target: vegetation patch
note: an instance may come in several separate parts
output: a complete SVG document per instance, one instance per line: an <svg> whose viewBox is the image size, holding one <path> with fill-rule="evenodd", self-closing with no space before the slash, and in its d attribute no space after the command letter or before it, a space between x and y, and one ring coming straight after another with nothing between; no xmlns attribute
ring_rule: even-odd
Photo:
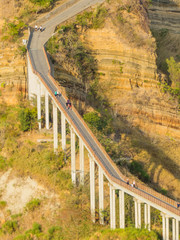
<svg viewBox="0 0 180 240"><path fill-rule="evenodd" d="M25 210L28 211L33 211L39 207L41 202L40 199L35 199L37 198L33 199L29 202L26 204Z"/></svg>
<svg viewBox="0 0 180 240"><path fill-rule="evenodd" d="M7 203L6 201L0 201L0 210L4 209L6 207Z"/></svg>
<svg viewBox="0 0 180 240"><path fill-rule="evenodd" d="M20 125L20 129L25 132L26 131L32 130L36 125L37 127L37 112L36 108L22 108L19 113Z"/></svg>
<svg viewBox="0 0 180 240"><path fill-rule="evenodd" d="M37 5L44 6L44 7L48 7L53 4L55 0L28 0L31 2Z"/></svg>
<svg viewBox="0 0 180 240"><path fill-rule="evenodd" d="M139 229L131 228L127 228L125 229L108 230L104 230L100 232L99 232L92 236L93 237L87 238L90 240L102 240L117 239L121 239L126 240L124 239L133 240L158 240L159 238L157 234L151 231L150 233L147 229Z"/></svg>
<svg viewBox="0 0 180 240"><path fill-rule="evenodd" d="M10 22L7 19L5 22L3 28L3 35L2 40L5 41L7 40L15 42L18 38L22 36L23 31L27 26L21 19L17 18L15 18L14 21Z"/></svg>
<svg viewBox="0 0 180 240"><path fill-rule="evenodd" d="M129 165L129 169L131 173L135 175L144 182L148 183L150 179L149 175L144 171L143 167L140 163L136 161L132 161Z"/></svg>
<svg viewBox="0 0 180 240"><path fill-rule="evenodd" d="M5 224L4 222L1 229L0 230L2 233L7 234L11 234L17 230L18 228L18 222L17 221L13 221L9 220L10 221L6 221Z"/></svg>

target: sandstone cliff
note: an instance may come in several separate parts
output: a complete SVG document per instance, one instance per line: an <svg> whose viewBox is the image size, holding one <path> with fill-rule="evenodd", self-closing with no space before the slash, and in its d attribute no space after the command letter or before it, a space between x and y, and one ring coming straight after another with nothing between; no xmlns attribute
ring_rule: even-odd
<svg viewBox="0 0 180 240"><path fill-rule="evenodd" d="M99 77L99 86L100 84L99 94L105 96L111 106L114 116L125 116L133 125L138 126L144 131L150 134L159 134L165 136L169 136L180 139L180 117L178 113L178 103L170 98L170 96L161 93L158 83L158 75L156 49L155 39L153 38L149 29L146 5L143 1L134 1L134 3L127 1L119 1L111 0L103 5L108 9L108 15L106 19L104 27L99 29L89 29L81 34L81 38L86 46L92 51L93 55L97 61ZM84 89L84 85L77 80L69 78L67 73L58 72L59 66L55 66L56 71L55 77L68 88L68 91L74 87L78 90L77 99L85 95ZM76 76L76 72L75 68L66 64L66 58L61 55L61 61L58 54L57 59L58 65L60 61L64 67L70 72ZM152 28L155 20L152 14L149 15L152 17ZM151 7L150 14L156 6L156 4ZM166 21L169 21L169 14Z"/></svg>

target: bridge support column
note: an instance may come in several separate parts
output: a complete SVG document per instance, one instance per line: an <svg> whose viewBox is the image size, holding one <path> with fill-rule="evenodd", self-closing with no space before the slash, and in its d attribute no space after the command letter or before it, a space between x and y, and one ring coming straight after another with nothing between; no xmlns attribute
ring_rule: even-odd
<svg viewBox="0 0 180 240"><path fill-rule="evenodd" d="M49 129L49 95L47 90L45 90L45 117L46 125L46 129Z"/></svg>
<svg viewBox="0 0 180 240"><path fill-rule="evenodd" d="M150 231L151 226L151 222L150 209L150 205L145 203L144 206L144 222L145 228L146 228Z"/></svg>
<svg viewBox="0 0 180 240"><path fill-rule="evenodd" d="M53 128L54 142L54 152L57 152L58 146L58 131L57 116L57 107L53 102Z"/></svg>
<svg viewBox="0 0 180 240"><path fill-rule="evenodd" d="M110 227L111 229L115 229L116 227L116 222L115 207L115 190L111 184L110 185Z"/></svg>
<svg viewBox="0 0 180 240"><path fill-rule="evenodd" d="M42 83L38 82L37 97L37 114L38 120L39 130L41 130L41 84Z"/></svg>
<svg viewBox="0 0 180 240"><path fill-rule="evenodd" d="M75 151L75 133L73 129L71 127L71 173L72 183L75 184L76 184L76 166Z"/></svg>
<svg viewBox="0 0 180 240"><path fill-rule="evenodd" d="M176 240L176 223L175 225L176 220L174 219L172 219L172 240Z"/></svg>
<svg viewBox="0 0 180 240"><path fill-rule="evenodd" d="M161 213L162 219L162 240L166 240L166 229L165 218L165 214L163 213Z"/></svg>
<svg viewBox="0 0 180 240"><path fill-rule="evenodd" d="M90 161L90 201L91 215L92 221L95 222L95 163L92 157L90 156L89 155Z"/></svg>
<svg viewBox="0 0 180 240"><path fill-rule="evenodd" d="M138 209L138 228L141 228L141 203L138 199L137 203Z"/></svg>
<svg viewBox="0 0 180 240"><path fill-rule="evenodd" d="M84 185L84 144L81 138L79 138L79 153L80 167L80 184Z"/></svg>
<svg viewBox="0 0 180 240"><path fill-rule="evenodd" d="M166 215L165 218L166 232L166 240L169 240L169 216Z"/></svg>
<svg viewBox="0 0 180 240"><path fill-rule="evenodd" d="M66 123L65 114L64 116L63 112L61 112L61 132L62 144L62 148L64 152L66 149Z"/></svg>
<svg viewBox="0 0 180 240"><path fill-rule="evenodd" d="M135 228L138 228L138 208L137 199L134 199L135 211Z"/></svg>
<svg viewBox="0 0 180 240"><path fill-rule="evenodd" d="M179 240L179 221L180 220L176 219L176 225L175 223L176 227L176 240Z"/></svg>
<svg viewBox="0 0 180 240"><path fill-rule="evenodd" d="M124 229L125 227L125 213L124 198L124 191L120 190L119 191L119 218L120 228Z"/></svg>
<svg viewBox="0 0 180 240"><path fill-rule="evenodd" d="M100 220L100 224L104 224L104 218L103 214L104 208L104 187L103 176L103 172L101 167L99 165L99 212Z"/></svg>

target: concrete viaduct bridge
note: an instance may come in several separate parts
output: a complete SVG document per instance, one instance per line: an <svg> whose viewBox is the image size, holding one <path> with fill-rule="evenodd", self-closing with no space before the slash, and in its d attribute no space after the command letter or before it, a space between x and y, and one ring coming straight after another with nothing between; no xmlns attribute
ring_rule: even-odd
<svg viewBox="0 0 180 240"><path fill-rule="evenodd" d="M71 145L71 172L72 182L76 185L76 166L75 143L75 137L79 137L79 153L80 181L82 185L84 182L84 149L86 148L88 152L90 167L90 207L92 219L95 223L95 165L98 169L99 209L100 223L104 225L104 220L102 212L104 209L104 178L108 179L110 192L110 225L111 229L120 228L125 228L125 193L133 197L135 209L135 228L141 228L142 223L141 214L142 204L144 208L144 217L143 224L149 231L151 227L151 207L160 210L162 217L162 230L163 240L169 240L172 228L172 240L179 240L179 233L180 211L177 207L177 202L166 197L151 189L139 183L137 189L126 183L126 179L110 158L81 117L72 105L72 110L66 109L66 98L65 94L60 96L55 97L54 92L61 89L54 79L51 74L51 70L44 46L48 39L52 36L57 25L87 8L98 3L103 2L103 0L71 0L57 9L50 13L40 20L39 24L43 23L43 28L46 28L44 32L30 30L29 36L27 60L28 64L28 88L29 100L35 95L37 96L37 103L38 119L41 119L41 96L45 96L45 120L46 128L49 129L49 100L51 97L53 104L53 123L54 145L54 150L58 149L58 110L61 115L61 135L62 149L66 151L66 123L70 125ZM117 226L116 219L116 207L119 209L119 226ZM116 195L114 191L119 192L119 206L116 206ZM41 123L39 120L39 129L41 129Z"/></svg>

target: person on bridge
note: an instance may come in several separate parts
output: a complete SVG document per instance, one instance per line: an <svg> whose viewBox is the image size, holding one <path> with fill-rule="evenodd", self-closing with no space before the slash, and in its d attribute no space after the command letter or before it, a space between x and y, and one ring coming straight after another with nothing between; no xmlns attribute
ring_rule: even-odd
<svg viewBox="0 0 180 240"><path fill-rule="evenodd" d="M39 28L42 33L43 29L41 25Z"/></svg>
<svg viewBox="0 0 180 240"><path fill-rule="evenodd" d="M66 106L67 109L71 109L71 103L69 99L67 99Z"/></svg>
<svg viewBox="0 0 180 240"><path fill-rule="evenodd" d="M36 24L34 29L35 29L36 32L38 30L38 26Z"/></svg>
<svg viewBox="0 0 180 240"><path fill-rule="evenodd" d="M133 187L136 187L136 184L134 179L133 181L133 185L132 183Z"/></svg>

